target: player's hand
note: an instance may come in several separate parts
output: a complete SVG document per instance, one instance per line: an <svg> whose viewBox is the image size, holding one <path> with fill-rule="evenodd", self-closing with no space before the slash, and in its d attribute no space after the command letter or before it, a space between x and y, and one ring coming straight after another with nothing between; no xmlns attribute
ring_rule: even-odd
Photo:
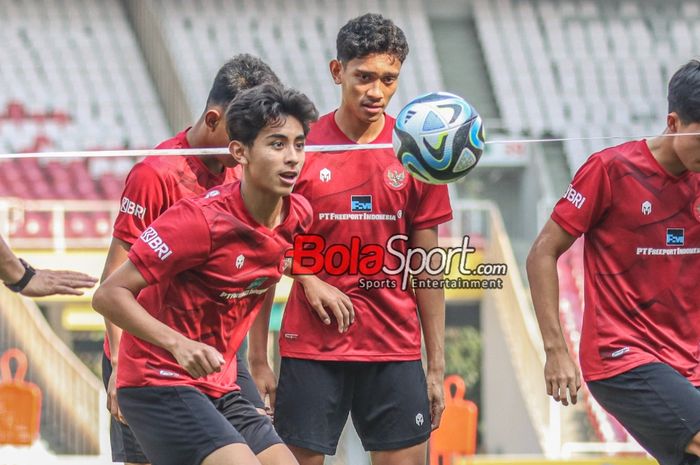
<svg viewBox="0 0 700 465"><path fill-rule="evenodd" d="M444 392L444 373L431 373L429 372L426 379L427 383L429 404L430 405L431 427L433 431L438 428L440 424L442 415L445 409Z"/></svg>
<svg viewBox="0 0 700 465"><path fill-rule="evenodd" d="M183 337L171 352L179 364L194 378L201 378L215 372L220 372L225 361L223 355L216 349L206 344L188 339Z"/></svg>
<svg viewBox="0 0 700 465"><path fill-rule="evenodd" d="M342 333L346 332L348 328L354 321L355 317L353 305L349 297L337 288L312 275L306 275L300 281L304 289L306 298L310 305L316 312L323 323L327 325L331 325L331 319L327 311L328 309L334 315L338 325L338 331Z"/></svg>
<svg viewBox="0 0 700 465"><path fill-rule="evenodd" d="M95 278L83 273L72 271L36 270L36 273L21 292L22 295L30 297L39 297L56 294L73 295L81 295L84 293L79 289L86 288L91 288L99 281Z"/></svg>
<svg viewBox="0 0 700 465"><path fill-rule="evenodd" d="M274 409L276 397L277 381L274 372L268 363L264 362L262 363L253 363L249 365L249 370L261 397L266 406L265 411L266 414L272 417L274 414Z"/></svg>
<svg viewBox="0 0 700 465"><path fill-rule="evenodd" d="M119 407L117 399L116 387L117 371L117 366L113 366L113 368L108 382L106 406L112 416L122 423L127 424L126 420L123 416Z"/></svg>
<svg viewBox="0 0 700 465"><path fill-rule="evenodd" d="M572 404L577 404L577 393L581 386L579 369L570 356L567 349L548 352L544 371L547 394L553 397L555 401L560 402L565 406L569 405L569 397Z"/></svg>

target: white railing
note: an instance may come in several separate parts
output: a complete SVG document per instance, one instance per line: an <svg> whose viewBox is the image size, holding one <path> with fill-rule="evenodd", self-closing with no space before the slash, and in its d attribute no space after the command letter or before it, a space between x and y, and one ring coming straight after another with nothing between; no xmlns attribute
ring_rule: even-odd
<svg viewBox="0 0 700 465"><path fill-rule="evenodd" d="M119 209L119 205L117 201L95 200L68 200L64 199L48 200L32 200L12 198L1 198L0 203L0 233L13 247L27 249L52 249L56 251L64 251L69 248L103 248L108 247L111 239L112 226ZM76 237L66 233L66 225L69 213L107 213L110 222L104 229L104 233L97 233ZM24 224L28 213L42 213L50 215L50 232L34 237L28 237L24 234L17 233Z"/></svg>

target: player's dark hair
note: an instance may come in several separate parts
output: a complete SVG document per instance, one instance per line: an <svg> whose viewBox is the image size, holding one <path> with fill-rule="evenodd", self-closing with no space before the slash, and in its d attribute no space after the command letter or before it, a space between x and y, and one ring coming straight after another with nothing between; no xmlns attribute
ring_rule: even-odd
<svg viewBox="0 0 700 465"><path fill-rule="evenodd" d="M286 88L279 84L264 84L241 92L231 103L227 110L226 115L227 130L230 140L237 140L248 146L252 145L261 130L268 126L276 127L285 123L287 117L294 117L303 125L304 135L308 134L310 123L318 119L318 112L314 104L305 94L290 88Z"/></svg>
<svg viewBox="0 0 700 465"><path fill-rule="evenodd" d="M700 61L693 59L674 73L669 83L668 92L668 109L669 113L676 112L683 123L687 124L700 122Z"/></svg>
<svg viewBox="0 0 700 465"><path fill-rule="evenodd" d="M404 32L390 20L379 14L368 13L350 20L339 31L336 42L337 54L337 59L344 63L356 58L363 58L371 54L387 54L395 56L402 64L410 51Z"/></svg>
<svg viewBox="0 0 700 465"><path fill-rule="evenodd" d="M240 92L255 86L265 83L275 83L279 84L280 80L268 65L258 57L248 54L239 54L225 63L219 70L215 78L207 100L207 108L213 105L217 105L226 108L230 103Z"/></svg>

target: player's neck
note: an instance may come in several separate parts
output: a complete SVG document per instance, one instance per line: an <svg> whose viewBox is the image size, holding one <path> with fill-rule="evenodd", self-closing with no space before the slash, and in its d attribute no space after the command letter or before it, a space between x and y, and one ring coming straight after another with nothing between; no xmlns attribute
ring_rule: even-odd
<svg viewBox="0 0 700 465"><path fill-rule="evenodd" d="M665 171L674 176L681 176L687 169L680 160L673 149L672 142L674 138L668 137L657 137L646 142L652 155L662 167Z"/></svg>
<svg viewBox="0 0 700 465"><path fill-rule="evenodd" d="M361 121L350 112L347 108L341 105L335 113L334 117L337 127L351 140L360 144L370 143L374 141L384 129L385 119L384 113L377 121L369 122Z"/></svg>
<svg viewBox="0 0 700 465"><path fill-rule="evenodd" d="M203 120L200 118L186 134L187 141L190 147L195 148L208 148L213 147L206 135L206 126ZM218 175L222 173L224 169L223 163L214 156L202 156L201 159L204 164L211 173Z"/></svg>
<svg viewBox="0 0 700 465"><path fill-rule="evenodd" d="M241 183L241 195L245 207L256 222L269 229L273 229L280 224L283 218L283 214L282 210L283 204L283 199L279 195L254 188L243 180Z"/></svg>

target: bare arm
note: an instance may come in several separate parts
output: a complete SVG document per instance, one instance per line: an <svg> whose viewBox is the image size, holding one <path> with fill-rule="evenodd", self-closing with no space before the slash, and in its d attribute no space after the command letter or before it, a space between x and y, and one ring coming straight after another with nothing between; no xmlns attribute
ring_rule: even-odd
<svg viewBox="0 0 700 465"><path fill-rule="evenodd" d="M98 280L90 276L80 272L61 270L35 270L35 274L20 292L23 295L30 297L39 297L57 294L72 295L83 295L81 288L92 288ZM4 240L0 236L0 280L9 285L17 283L21 280L25 273L25 268Z"/></svg>
<svg viewBox="0 0 700 465"><path fill-rule="evenodd" d="M112 238L105 264L101 278L102 283L117 269L125 262L128 261L128 253L132 245L117 238ZM108 336L111 361L114 370L118 363L119 346L122 330L111 322L109 319L105 318L106 331Z"/></svg>
<svg viewBox="0 0 700 465"><path fill-rule="evenodd" d="M170 352L179 364L194 378L199 378L220 370L224 362L223 356L214 348L196 341L192 341L152 316L137 302L136 295L148 284L137 269L131 262L127 261L105 280L96 292L93 298L93 307L106 318L134 336L160 347Z"/></svg>
<svg viewBox="0 0 700 465"><path fill-rule="evenodd" d="M445 307L444 290L440 288L436 289L423 288L415 290L420 321L426 348L427 360L427 373L428 393L431 409L431 423L433 430L439 426L444 406L444 392L443 387L445 366L444 349L445 323ZM438 247L437 227L433 228L414 231L411 235L410 248L420 247L427 251ZM433 279L439 279L439 277L431 276L426 271L415 277L422 280Z"/></svg>
<svg viewBox="0 0 700 465"><path fill-rule="evenodd" d="M576 238L570 235L554 221L550 219L545 225L533 244L527 259L527 271L532 298L546 353L545 378L547 393L564 405L568 405L567 388L572 402L577 403L577 392L581 384L578 368L570 356L563 334L559 317L559 282L557 270L557 260L572 245Z"/></svg>
<svg viewBox="0 0 700 465"><path fill-rule="evenodd" d="M249 331L248 350L248 358L250 371L262 399L265 401L266 394L269 398L269 404L271 408L275 408L276 382L275 376L268 362L268 342L269 324L272 307L274 303L275 287L273 286L266 294L260 311Z"/></svg>
<svg viewBox="0 0 700 465"><path fill-rule="evenodd" d="M4 240L5 239L0 238L0 280L6 283L11 284L18 282L24 274L25 270L23 266Z"/></svg>
<svg viewBox="0 0 700 465"><path fill-rule="evenodd" d="M119 349L122 332L122 329L112 323L108 318L104 319L110 354L110 362L112 366L112 371L108 382L107 391L107 408L113 416L123 423L126 423L118 405L116 389L116 382L118 369ZM117 269L125 262L128 261L128 253L132 245L113 236L110 246L101 278L102 283Z"/></svg>

